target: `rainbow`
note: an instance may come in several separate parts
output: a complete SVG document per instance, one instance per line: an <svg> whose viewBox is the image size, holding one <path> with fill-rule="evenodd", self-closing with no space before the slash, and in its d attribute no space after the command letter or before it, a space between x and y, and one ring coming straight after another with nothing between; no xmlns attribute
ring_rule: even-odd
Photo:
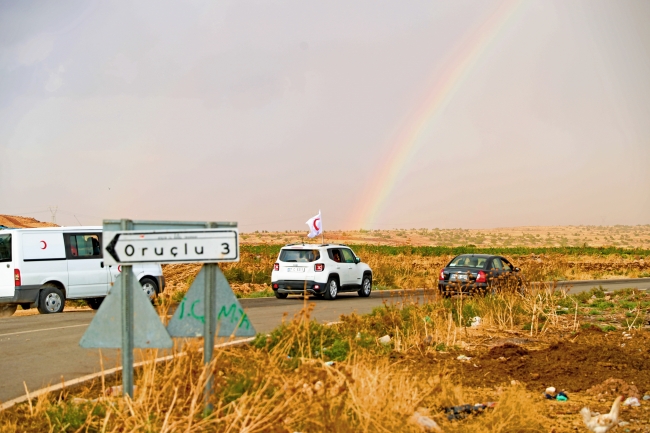
<svg viewBox="0 0 650 433"><path fill-rule="evenodd" d="M392 150L387 156L385 162L379 172L379 180L369 187L362 196L367 198L357 207L350 226L356 228L372 228L388 200L402 171L408 164L416 153L422 141L422 136L441 115L473 68L489 47L507 27L507 23L521 10L525 0L505 0L470 36L443 70L409 124L400 133Z"/></svg>

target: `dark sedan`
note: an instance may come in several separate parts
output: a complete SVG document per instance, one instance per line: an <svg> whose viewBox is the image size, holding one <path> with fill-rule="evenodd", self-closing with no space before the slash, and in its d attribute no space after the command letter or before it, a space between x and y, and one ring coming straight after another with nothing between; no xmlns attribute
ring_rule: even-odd
<svg viewBox="0 0 650 433"><path fill-rule="evenodd" d="M448 296L460 293L471 293L493 291L500 285L509 285L514 284L517 288L522 281L518 274L520 269L514 266L506 259L500 256L481 254L464 254L453 258L439 274L439 289L443 295Z"/></svg>

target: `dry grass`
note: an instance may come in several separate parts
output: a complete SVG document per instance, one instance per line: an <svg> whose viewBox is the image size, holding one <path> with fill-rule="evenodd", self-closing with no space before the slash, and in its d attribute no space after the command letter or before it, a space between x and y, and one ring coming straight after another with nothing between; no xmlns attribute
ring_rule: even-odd
<svg viewBox="0 0 650 433"><path fill-rule="evenodd" d="M495 389L463 387L463 377L453 373L445 363L430 362L449 348L467 348L480 343L485 334L466 327L473 315L481 315L485 329L495 328L490 334L521 328L524 322L545 323L541 328L535 327L531 334L539 335L551 328L575 328L575 324L555 320L548 313L563 295L549 286L521 295L506 289L497 296L447 299L428 294L423 304L404 297L365 316L351 315L335 326L323 326L309 319L313 305L308 305L290 321L266 336L260 336L252 346L216 349L212 362L205 368L197 342L185 345L186 354L160 364L149 364L137 372L135 398L105 397L105 390L115 379L96 382L74 392L48 396L0 413L0 432L36 431L159 432L199 432L212 431L235 432L372 432L419 431L418 427L406 422L421 406L448 432L500 432L547 431L549 420L537 395L516 384ZM496 409L462 421L448 422L442 408L454 405L497 400ZM209 374L214 377L214 393L209 397L214 410L204 413L203 388ZM388 344L382 344L378 338L384 335L392 337Z"/></svg>
<svg viewBox="0 0 650 433"><path fill-rule="evenodd" d="M341 322L327 327L309 319L314 304L306 305L294 318L267 335L260 335L252 345L216 349L211 363L204 367L198 341L184 343L185 356L177 352L173 359L157 364L150 364L136 372L136 392L133 400L116 396L106 397L105 389L117 383L119 376L95 381L82 388L49 395L0 413L0 433L29 432L296 432L417 432L420 428L407 422L414 412L427 413L447 432L512 432L573 431L579 424L578 401L598 406L599 401L571 392L572 403L553 405L539 396L545 385L505 381L493 386L478 385L483 377L500 372L507 364L481 356L489 342L511 341L525 329L527 353L552 348L560 335L567 335L566 344L574 345L586 311L593 306L629 309L633 303L647 310L649 296L641 291L624 291L612 296L599 291L570 297L550 285L527 286L522 294L505 285L496 295L444 299L427 292L422 302L402 295L367 315L342 316ZM451 422L446 418L445 407L494 401L497 407L475 416ZM209 398L214 410L205 413L203 389L209 374L214 378L214 391ZM464 362L455 359L459 353L474 355L478 361ZM480 327L469 326L475 316L483 318ZM549 352L535 357L546 366ZM614 351L621 351L614 335L613 343ZM634 383L650 383L636 376ZM646 344L641 339L631 351ZM635 326L639 334L644 320ZM564 307L576 305L563 315ZM379 339L389 335L387 344ZM525 357L512 359L519 364Z"/></svg>

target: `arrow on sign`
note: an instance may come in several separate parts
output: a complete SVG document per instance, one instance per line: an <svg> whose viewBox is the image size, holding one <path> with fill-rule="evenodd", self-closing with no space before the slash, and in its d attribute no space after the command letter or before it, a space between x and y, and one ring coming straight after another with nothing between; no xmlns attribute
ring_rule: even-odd
<svg viewBox="0 0 650 433"><path fill-rule="evenodd" d="M164 231L146 232L136 232L130 231L116 232L104 249L117 264L148 263L163 263L201 262L206 263L239 261L239 254L238 233L237 229L207 229L198 231L190 231L186 230L173 232Z"/></svg>
<svg viewBox="0 0 650 433"><path fill-rule="evenodd" d="M116 234L114 237L106 247L106 251L113 257L115 261L119 263L119 259L115 250L115 246L120 236L120 234Z"/></svg>

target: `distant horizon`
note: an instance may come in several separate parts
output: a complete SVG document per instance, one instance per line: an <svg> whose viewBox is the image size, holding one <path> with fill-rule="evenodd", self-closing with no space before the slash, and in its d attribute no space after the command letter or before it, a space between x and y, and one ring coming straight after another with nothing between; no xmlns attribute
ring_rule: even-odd
<svg viewBox="0 0 650 433"><path fill-rule="evenodd" d="M472 231L486 231L526 229L557 228L581 227L588 228L606 228L625 227L629 228L640 227L650 227L650 223L646 224L624 224L602 225L585 224L551 225L532 225L512 226L490 227L476 228L478 227L452 227L448 228L436 227L387 228L385 229L334 229L327 230L325 227L324 231L329 232L362 232L385 231L419 231L423 230L432 231L438 230L441 231L446 230L450 231L455 230ZM258 232L279 233L287 232L296 233L308 233L309 229L292 229L276 230L259 229L250 231L240 230L241 233L254 233ZM0 225L3 225L1 219L6 216L24 218L32 218L38 223L51 223L51 221L41 220L35 217L27 215L17 215L5 213L0 213ZM63 224L55 223L59 226L64 227L87 226L101 226L102 222L94 224ZM228 220L216 220L177 220L180 221L230 221ZM164 222L169 220L160 220Z"/></svg>

